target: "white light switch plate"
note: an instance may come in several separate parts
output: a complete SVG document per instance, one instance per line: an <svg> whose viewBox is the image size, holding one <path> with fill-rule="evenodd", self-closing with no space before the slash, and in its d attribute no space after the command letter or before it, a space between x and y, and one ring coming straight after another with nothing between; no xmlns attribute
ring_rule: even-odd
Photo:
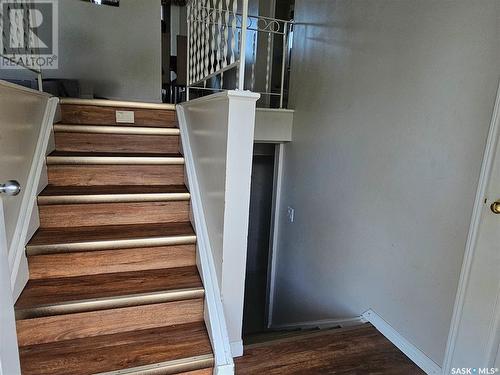
<svg viewBox="0 0 500 375"><path fill-rule="evenodd" d="M134 113L133 111L116 111L116 122L119 123L128 123L132 124L135 122Z"/></svg>
<svg viewBox="0 0 500 375"><path fill-rule="evenodd" d="M295 218L295 210L294 208L289 206L287 210L287 214L288 220L290 223L293 223Z"/></svg>

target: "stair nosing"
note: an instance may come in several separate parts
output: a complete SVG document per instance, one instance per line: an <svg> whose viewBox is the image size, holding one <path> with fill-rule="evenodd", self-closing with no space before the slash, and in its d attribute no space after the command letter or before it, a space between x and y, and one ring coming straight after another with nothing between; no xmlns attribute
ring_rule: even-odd
<svg viewBox="0 0 500 375"><path fill-rule="evenodd" d="M36 245L32 245L28 244L26 247L27 256L72 252L120 249L147 247L166 246L180 245L195 244L197 237L194 235L180 235L153 237L115 240L84 241L63 243Z"/></svg>
<svg viewBox="0 0 500 375"><path fill-rule="evenodd" d="M190 200L190 195L189 191L184 193L148 193L126 194L91 194L87 195L81 194L76 195L64 194L39 196L38 195L37 202L40 205L75 204L106 203L122 203L145 202L157 202L180 201L185 201Z"/></svg>
<svg viewBox="0 0 500 375"><path fill-rule="evenodd" d="M161 156L66 156L60 155L55 156L47 155L47 165L184 165L184 157L168 156L163 157Z"/></svg>
<svg viewBox="0 0 500 375"><path fill-rule="evenodd" d="M37 318L49 316L60 315L112 309L153 304L170 302L202 298L204 297L204 287L192 287L188 288L173 289L153 292L147 292L116 296L93 298L40 305L33 307L22 308L15 311L16 320L20 320Z"/></svg>
<svg viewBox="0 0 500 375"><path fill-rule="evenodd" d="M147 365L117 370L94 374L97 375L131 375L129 374L138 375L168 375L175 374L209 368L214 366L214 358L213 354L202 355L174 360Z"/></svg>
<svg viewBox="0 0 500 375"><path fill-rule="evenodd" d="M72 105L91 106L104 107L123 108L146 109L159 110L176 111L176 104L143 102L129 101L118 100L98 99L65 98L60 98L58 102L62 105Z"/></svg>
<svg viewBox="0 0 500 375"><path fill-rule="evenodd" d="M55 124L53 125L55 133L77 133L100 134L111 134L134 135L147 135L170 136L180 136L180 128L170 128L146 127L119 125L84 125L62 124Z"/></svg>

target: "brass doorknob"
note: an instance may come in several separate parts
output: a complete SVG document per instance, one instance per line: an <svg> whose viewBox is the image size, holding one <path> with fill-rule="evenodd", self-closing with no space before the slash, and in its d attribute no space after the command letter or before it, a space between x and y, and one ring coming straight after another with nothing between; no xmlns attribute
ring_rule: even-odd
<svg viewBox="0 0 500 375"><path fill-rule="evenodd" d="M494 214L500 214L500 201L498 201L494 202L491 206L491 209Z"/></svg>

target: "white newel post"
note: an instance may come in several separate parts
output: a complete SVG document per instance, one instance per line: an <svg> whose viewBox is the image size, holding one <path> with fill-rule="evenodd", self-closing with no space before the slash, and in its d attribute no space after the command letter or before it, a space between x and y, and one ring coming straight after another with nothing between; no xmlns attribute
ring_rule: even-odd
<svg viewBox="0 0 500 375"><path fill-rule="evenodd" d="M233 357L243 355L242 330L244 294L249 213L250 191L253 150L256 102L261 95L250 92L238 91L228 91L229 106L227 143L226 173L224 219L222 279L221 291L227 324L229 338Z"/></svg>

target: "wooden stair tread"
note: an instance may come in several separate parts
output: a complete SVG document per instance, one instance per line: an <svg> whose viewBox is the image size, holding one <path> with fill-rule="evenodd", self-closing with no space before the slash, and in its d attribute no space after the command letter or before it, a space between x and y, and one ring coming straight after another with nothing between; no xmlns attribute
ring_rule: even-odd
<svg viewBox="0 0 500 375"><path fill-rule="evenodd" d="M113 185L91 186L64 186L48 185L38 196L52 196L75 195L98 195L121 194L152 194L175 193L189 193L185 185Z"/></svg>
<svg viewBox="0 0 500 375"><path fill-rule="evenodd" d="M108 241L120 239L136 239L160 237L173 236L190 236L194 235L194 230L189 222L182 223L165 223L145 224L119 225L79 227L53 228L42 228L38 230L26 246L48 245L53 244L83 242Z"/></svg>
<svg viewBox="0 0 500 375"><path fill-rule="evenodd" d="M84 152L62 151L56 151L51 152L48 157L56 156L54 157L182 157L181 153L167 153L163 154L147 153L134 153L112 152Z"/></svg>
<svg viewBox="0 0 500 375"><path fill-rule="evenodd" d="M203 288L196 266L189 266L176 268L102 274L50 279L30 280L20 296L15 306L16 309L25 309L42 305L58 304L75 301L149 293L179 289L196 288Z"/></svg>
<svg viewBox="0 0 500 375"><path fill-rule="evenodd" d="M171 111L176 112L176 105L168 103L162 103L142 101L117 100L113 99L94 99L96 98L89 99L70 97L60 97L59 102L61 107L71 105L90 106L118 108L140 109L163 110Z"/></svg>
<svg viewBox="0 0 500 375"><path fill-rule="evenodd" d="M61 375L65 374L80 375L92 374L131 368L187 358L204 356L211 359L211 363L182 371L189 371L213 366L213 359L211 346L205 326L203 322L199 322L180 325L128 332L28 346L20 347L21 366L23 375L35 374L40 375Z"/></svg>

